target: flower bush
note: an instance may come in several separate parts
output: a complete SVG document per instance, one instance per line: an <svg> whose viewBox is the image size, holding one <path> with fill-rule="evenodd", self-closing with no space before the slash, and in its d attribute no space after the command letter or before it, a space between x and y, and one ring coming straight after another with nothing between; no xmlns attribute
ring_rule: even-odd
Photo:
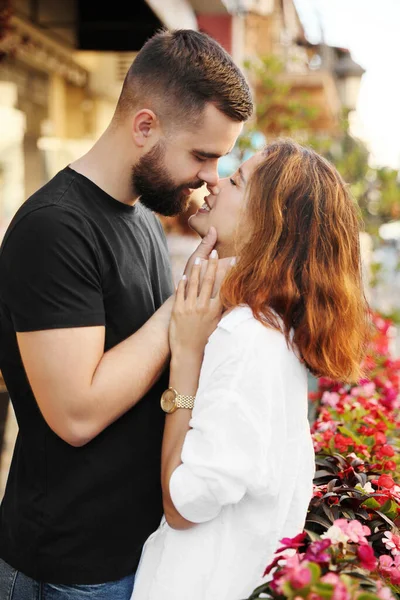
<svg viewBox="0 0 400 600"><path fill-rule="evenodd" d="M266 583L253 592L250 598L299 599L316 600L324 599L341 600L388 600L400 598L400 528L400 361L391 358L390 345L392 322L373 313L374 336L367 353L364 366L365 378L352 386L320 378L317 392L310 395L317 406L316 419L311 428L316 454L316 468L313 497L310 504L304 532L292 539L283 539L273 561L265 570Z"/></svg>

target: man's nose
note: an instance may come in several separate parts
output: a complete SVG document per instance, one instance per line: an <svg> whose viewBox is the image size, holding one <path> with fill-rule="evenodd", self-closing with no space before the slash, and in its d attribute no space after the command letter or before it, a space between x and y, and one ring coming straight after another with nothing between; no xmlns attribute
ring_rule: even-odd
<svg viewBox="0 0 400 600"><path fill-rule="evenodd" d="M197 176L202 179L206 185L209 192L214 195L216 195L220 192L219 185L219 178L218 174L217 165L205 169L203 168L201 172Z"/></svg>

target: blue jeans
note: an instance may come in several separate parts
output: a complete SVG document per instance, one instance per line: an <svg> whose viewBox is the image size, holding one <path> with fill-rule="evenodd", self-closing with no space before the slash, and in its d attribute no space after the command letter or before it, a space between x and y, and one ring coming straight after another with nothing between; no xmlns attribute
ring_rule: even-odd
<svg viewBox="0 0 400 600"><path fill-rule="evenodd" d="M120 580L101 584L89 585L66 585L38 582L18 571L0 559L0 600L130 600L133 589L134 581L134 573Z"/></svg>

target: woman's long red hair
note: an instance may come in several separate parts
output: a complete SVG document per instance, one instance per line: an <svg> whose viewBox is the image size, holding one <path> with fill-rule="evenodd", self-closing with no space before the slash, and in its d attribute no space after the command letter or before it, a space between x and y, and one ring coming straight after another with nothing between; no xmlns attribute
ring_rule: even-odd
<svg viewBox="0 0 400 600"><path fill-rule="evenodd" d="M360 376L360 366L369 332L367 305L363 290L359 240L359 225L356 205L350 196L346 185L335 168L314 151L287 140L273 142L266 148L264 161L256 168L249 181L246 219L252 235L240 250L240 259L225 280L221 290L221 297L225 308L246 304L252 309L254 316L266 325L278 329L282 329L276 314L283 320L283 330L288 342L296 346L302 358L313 374L347 382L356 381ZM293 328L295 334L291 343L290 332Z"/></svg>

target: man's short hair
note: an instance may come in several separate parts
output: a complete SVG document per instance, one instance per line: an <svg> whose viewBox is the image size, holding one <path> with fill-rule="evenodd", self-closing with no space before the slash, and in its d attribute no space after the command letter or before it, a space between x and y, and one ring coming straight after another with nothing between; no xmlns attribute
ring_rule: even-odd
<svg viewBox="0 0 400 600"><path fill-rule="evenodd" d="M170 123L183 119L189 126L200 121L206 104L211 103L224 114L234 121L243 122L251 116L253 108L251 93L243 74L220 44L206 34L192 30L181 30L171 31L161 30L148 40L137 55L126 76L116 110L115 118L124 118L135 109L143 107L151 108L157 115L165 128Z"/></svg>

